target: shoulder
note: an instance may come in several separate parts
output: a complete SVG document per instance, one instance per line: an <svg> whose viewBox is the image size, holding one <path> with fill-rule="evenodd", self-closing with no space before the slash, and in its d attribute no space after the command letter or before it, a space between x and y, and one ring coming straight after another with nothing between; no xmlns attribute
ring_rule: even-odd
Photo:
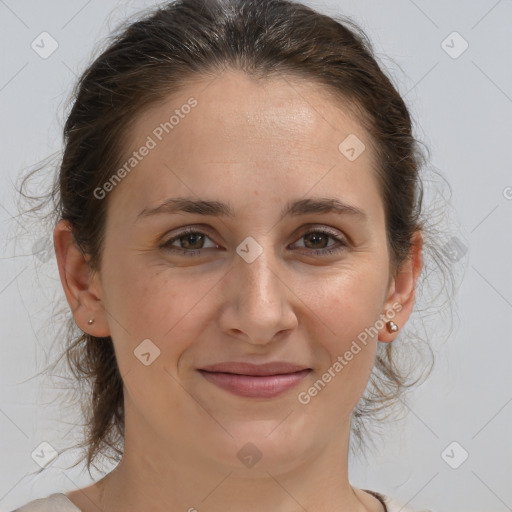
<svg viewBox="0 0 512 512"><path fill-rule="evenodd" d="M430 509L421 509L413 508L401 501L392 497L385 495L381 493L365 489L363 489L367 492L378 498L381 502L385 505L387 512L435 512Z"/></svg>
<svg viewBox="0 0 512 512"><path fill-rule="evenodd" d="M47 497L34 500L11 512L82 512L62 493L55 493ZM384 503L388 512L435 512L429 509L414 509L406 505L402 502L389 496L377 492L364 489L364 491L368 492L378 498Z"/></svg>
<svg viewBox="0 0 512 512"><path fill-rule="evenodd" d="M55 493L44 498L40 498L29 502L11 512L81 512L67 497L64 493Z"/></svg>

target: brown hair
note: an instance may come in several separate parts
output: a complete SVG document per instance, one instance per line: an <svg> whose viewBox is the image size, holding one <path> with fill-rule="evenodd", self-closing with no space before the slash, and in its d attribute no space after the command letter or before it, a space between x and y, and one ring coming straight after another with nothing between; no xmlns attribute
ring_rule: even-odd
<svg viewBox="0 0 512 512"><path fill-rule="evenodd" d="M135 118L145 108L182 88L194 77L219 74L226 68L240 69L256 78L290 77L315 83L354 112L371 137L370 143L376 159L376 172L385 209L387 236L390 249L392 270L396 271L408 256L414 231L424 232L424 259L427 250L439 268L447 265L436 245L427 237L426 224L421 218L423 193L420 171L425 159L412 132L411 118L402 97L377 62L371 44L362 30L348 18L323 15L304 5L285 0L179 0L159 7L135 22L125 25L108 40L108 46L83 73L73 93L74 102L64 127L65 146L58 177L50 194L54 201L54 220L67 219L71 224L77 245L89 256L92 270L100 270L108 197L100 201L93 192L110 178L121 163L123 145ZM123 451L124 416L123 387L111 338L97 338L79 331L70 317L68 335L71 340L64 353L75 378L89 388L78 387L85 423L84 446L88 470L98 455L107 455L113 461L119 461ZM396 404L407 388L419 382L406 367L407 358L397 356L407 348L402 343L407 331L394 343L379 344L375 364L368 387L353 413L352 433L362 443L365 419ZM428 372L432 366L423 356L420 367ZM407 341L412 341L414 334L410 333Z"/></svg>

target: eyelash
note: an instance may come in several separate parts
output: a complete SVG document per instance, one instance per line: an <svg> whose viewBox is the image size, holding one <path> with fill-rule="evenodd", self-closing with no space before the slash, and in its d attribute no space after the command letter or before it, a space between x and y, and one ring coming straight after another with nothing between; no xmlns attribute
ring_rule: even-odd
<svg viewBox="0 0 512 512"><path fill-rule="evenodd" d="M172 243L187 235L204 235L211 240L207 233L201 232L190 227L160 245L160 248L173 253L190 256L199 256L205 249L192 250L176 248L171 246ZM346 249L348 245L346 241L333 233L324 229L312 229L302 234L299 239L311 234L320 234L328 236L337 242L339 246L333 249L332 248L316 249L306 249L312 254L316 256L318 255L325 256L337 253Z"/></svg>

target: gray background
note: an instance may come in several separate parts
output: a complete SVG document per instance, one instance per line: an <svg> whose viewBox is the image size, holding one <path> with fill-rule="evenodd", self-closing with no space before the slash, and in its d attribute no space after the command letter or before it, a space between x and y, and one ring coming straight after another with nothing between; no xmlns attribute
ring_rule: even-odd
<svg viewBox="0 0 512 512"><path fill-rule="evenodd" d="M351 458L351 484L384 492L416 507L429 507L438 512L512 511L512 444L510 438L512 418L511 354L512 310L512 115L511 0L448 1L394 0L389 2L355 1L305 2L328 14L348 14L363 27L404 95L416 123L416 135L431 149L431 164L445 175L453 190L452 202L460 257L453 267L463 275L458 293L454 329L447 341L437 341L437 328L425 327L436 353L436 367L429 379L412 394L407 417L403 421L385 425L379 448L368 460ZM0 278L0 320L4 330L0 363L0 510L10 510L32 499L85 486L91 481L81 465L71 470L62 469L76 459L65 455L36 476L39 467L30 455L44 441L61 450L76 439L74 412L65 409L59 388L67 383L33 376L51 359L52 327L47 320L63 294L46 235L35 225L16 219L16 195L12 186L22 171L60 148L64 109L77 75L87 65L97 42L121 19L155 2L122 2L111 0L55 0L51 2L0 0L0 99L1 113L0 228L3 241ZM44 60L30 46L44 30L58 42L58 49ZM441 44L455 30L469 44L468 49L454 59L464 41L452 37L450 57ZM462 464L463 449L470 455Z"/></svg>

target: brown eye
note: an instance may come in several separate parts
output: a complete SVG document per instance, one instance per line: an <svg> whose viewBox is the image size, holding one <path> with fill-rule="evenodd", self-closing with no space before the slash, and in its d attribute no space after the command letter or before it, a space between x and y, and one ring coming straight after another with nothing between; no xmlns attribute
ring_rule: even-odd
<svg viewBox="0 0 512 512"><path fill-rule="evenodd" d="M304 240L307 241L305 245L309 248L316 249L321 249L327 247L327 245L330 237L331 236L321 232L310 232L303 236ZM314 247L310 247L306 244L312 244Z"/></svg>
<svg viewBox="0 0 512 512"><path fill-rule="evenodd" d="M344 239L329 231L316 229L309 231L300 237L305 240L304 247L315 255L323 255L335 253L346 248L348 245ZM329 239L335 240L336 243L329 245L328 244Z"/></svg>
<svg viewBox="0 0 512 512"><path fill-rule="evenodd" d="M160 247L171 252L175 252L181 254L195 255L199 254L204 249L205 239L211 240L209 236L204 233L189 228L163 243ZM219 246L212 241L213 247L217 247ZM177 241L179 245L175 245Z"/></svg>
<svg viewBox="0 0 512 512"><path fill-rule="evenodd" d="M205 239L205 235L200 233L188 233L177 238L180 242L182 244L182 248L187 249L201 249Z"/></svg>

